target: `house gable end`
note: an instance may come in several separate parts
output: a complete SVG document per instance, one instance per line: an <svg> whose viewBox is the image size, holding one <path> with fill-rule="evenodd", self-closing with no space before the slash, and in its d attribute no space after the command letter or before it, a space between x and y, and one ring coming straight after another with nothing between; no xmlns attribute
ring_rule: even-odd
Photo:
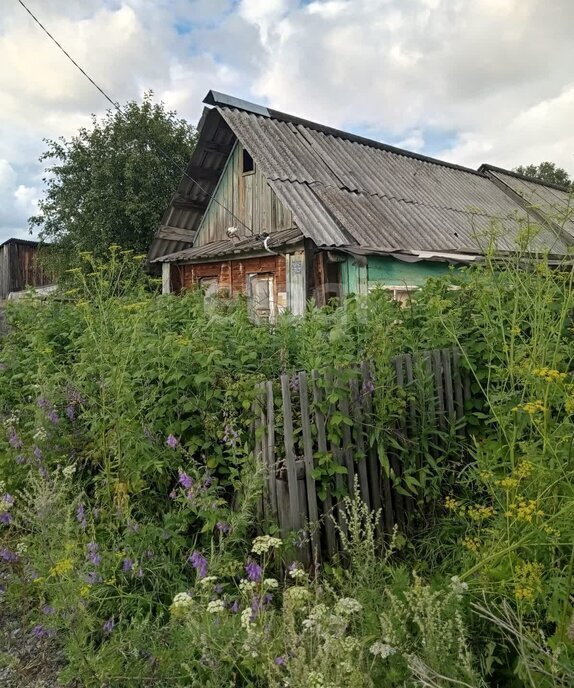
<svg viewBox="0 0 574 688"><path fill-rule="evenodd" d="M230 155L199 226L194 243L196 247L228 239L227 229L231 227L237 227L237 237L244 238L260 234L277 232L295 227L292 213L282 202L271 187L256 160L253 170L244 172L244 168L250 156L240 141L237 141Z"/></svg>

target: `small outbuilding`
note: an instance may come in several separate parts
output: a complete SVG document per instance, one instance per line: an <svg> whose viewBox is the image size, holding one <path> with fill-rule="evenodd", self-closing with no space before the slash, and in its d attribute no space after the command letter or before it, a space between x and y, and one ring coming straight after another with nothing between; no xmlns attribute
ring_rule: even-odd
<svg viewBox="0 0 574 688"><path fill-rule="evenodd" d="M42 265L38 258L39 242L15 238L10 238L0 245L0 301L6 300L12 294L21 292L29 287L43 288L52 283L53 277Z"/></svg>

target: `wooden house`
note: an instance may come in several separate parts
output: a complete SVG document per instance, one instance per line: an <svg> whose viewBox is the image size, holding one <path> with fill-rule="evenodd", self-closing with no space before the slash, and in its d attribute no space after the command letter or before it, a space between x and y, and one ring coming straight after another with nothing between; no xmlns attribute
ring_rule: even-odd
<svg viewBox="0 0 574 688"><path fill-rule="evenodd" d="M11 295L22 291L29 287L44 287L51 284L53 280L52 276L44 269L38 259L39 243L34 241L12 238L0 245L0 302L6 299Z"/></svg>
<svg viewBox="0 0 574 688"><path fill-rule="evenodd" d="M451 267L479 260L492 240L500 253L514 252L526 223L537 223L530 249L565 256L574 242L574 224L554 222L548 211L569 208L566 192L488 165L475 170L403 150L211 91L205 99L206 107L198 127L200 134L196 150L163 218L149 252L149 261L161 264L165 293L200 284L208 293L223 291L231 296L246 294L259 317L271 317L284 307L300 315L310 297L323 305L330 297L367 292L374 284L383 284L398 300L431 276L445 274ZM528 187L541 189L547 205L542 209L528 198Z"/></svg>

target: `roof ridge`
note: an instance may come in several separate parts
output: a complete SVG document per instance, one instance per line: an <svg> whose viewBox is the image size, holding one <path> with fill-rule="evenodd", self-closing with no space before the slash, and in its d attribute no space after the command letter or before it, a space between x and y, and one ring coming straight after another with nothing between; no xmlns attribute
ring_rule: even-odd
<svg viewBox="0 0 574 688"><path fill-rule="evenodd" d="M515 178L534 183L568 193L571 192L569 188L552 182L548 182L532 176L524 175L520 173L486 163L482 163L478 169L480 171L485 170L495 172L497 172L511 176Z"/></svg>
<svg viewBox="0 0 574 688"><path fill-rule="evenodd" d="M478 170L439 159L395 146L316 122L246 101L225 94L209 91L203 102L214 106L218 109L242 110L258 117L263 117L283 121L317 130L322 133L347 140L356 143L379 149L394 154L428 163L461 171L482 177L487 176Z"/></svg>

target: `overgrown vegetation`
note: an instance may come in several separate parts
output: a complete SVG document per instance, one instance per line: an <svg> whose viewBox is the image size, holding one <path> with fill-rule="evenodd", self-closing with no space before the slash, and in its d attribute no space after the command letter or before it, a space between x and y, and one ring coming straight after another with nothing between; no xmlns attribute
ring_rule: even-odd
<svg viewBox="0 0 574 688"><path fill-rule="evenodd" d="M0 439L2 605L20 612L31 634L63 647L66 658L61 681L76 679L84 686L289 686L293 688L351 688L367 686L446 686L563 687L574 684L573 556L574 383L572 373L574 300L571 269L551 269L544 260L485 264L426 284L402 310L381 291L294 319L286 314L272 328L250 324L244 304L205 300L195 291L179 297L158 295L157 285L141 276L139 258L114 246L105 264L86 254L58 297L20 302L9 310L10 334L0 342L0 409L4 430ZM314 575L293 560L293 542L283 543L269 523L261 536L254 515L262 476L251 455L250 415L256 382L301 369L343 368L366 358L374 361L374 385L384 379L393 353L457 345L471 376L475 402L466 408L470 437L461 442L467 459L461 466L437 459L425 469L435 505L426 527L407 537L398 531L379 541L375 520L355 494L346 500L348 529L341 558ZM382 428L402 412L405 400L385 393L381 383L376 396Z"/></svg>

